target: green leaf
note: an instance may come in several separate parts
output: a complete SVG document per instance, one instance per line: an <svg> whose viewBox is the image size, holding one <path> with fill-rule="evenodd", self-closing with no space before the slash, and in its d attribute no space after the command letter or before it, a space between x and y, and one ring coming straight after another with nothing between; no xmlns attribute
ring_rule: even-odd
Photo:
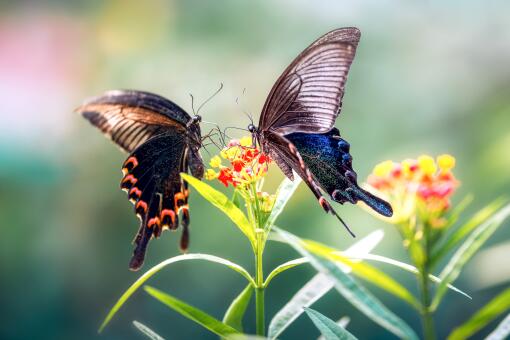
<svg viewBox="0 0 510 340"><path fill-rule="evenodd" d="M164 340L164 338L159 335L147 326L135 320L134 322L133 320L133 324L136 328L150 339L153 340Z"/></svg>
<svg viewBox="0 0 510 340"><path fill-rule="evenodd" d="M322 314L314 310L309 308L304 308L305 312L319 330L326 340L353 340L358 339L345 329L335 322Z"/></svg>
<svg viewBox="0 0 510 340"><path fill-rule="evenodd" d="M155 288L146 285L144 288L146 292L161 302L187 318L199 324L210 331L222 337L228 337L231 335L240 333L237 330L225 324L206 313L178 299Z"/></svg>
<svg viewBox="0 0 510 340"><path fill-rule="evenodd" d="M231 200L236 207L240 209L242 209L244 203L243 199L238 190L234 190Z"/></svg>
<svg viewBox="0 0 510 340"><path fill-rule="evenodd" d="M446 240L434 251L433 251L431 263L436 264L437 263L452 250L468 235L477 227L488 219L507 202L505 198L499 198L494 201L479 211L463 225L456 230L451 235L447 235L442 239Z"/></svg>
<svg viewBox="0 0 510 340"><path fill-rule="evenodd" d="M458 328L454 329L452 333L448 336L448 340L456 340L465 339L471 336L484 327L498 316L510 309L510 288L508 288L493 299L475 314L466 322Z"/></svg>
<svg viewBox="0 0 510 340"><path fill-rule="evenodd" d="M303 308L310 306L334 287L333 281L326 274L318 273L299 290L289 301L272 319L269 326L268 337L274 340L304 312ZM380 243L385 233L381 230L377 230L358 241L346 250L344 254L363 256L371 251ZM350 268L341 268L346 272L350 272ZM282 237L278 236L282 241L286 241Z"/></svg>
<svg viewBox="0 0 510 340"><path fill-rule="evenodd" d="M456 280L465 264L498 228L502 223L510 214L510 204L508 204L494 214L483 223L478 226L467 238L454 254L441 273L439 277L442 281L438 286L437 291L431 306L432 310L435 310L441 301L447 289L447 284L451 284Z"/></svg>
<svg viewBox="0 0 510 340"><path fill-rule="evenodd" d="M317 242L308 240L301 240L301 245L308 251L314 254L322 257L330 261L336 262L342 265L349 267L355 275L373 284L408 303L415 308L420 309L420 304L412 294L404 287L392 278L383 272L367 264L353 261L341 253L331 248Z"/></svg>
<svg viewBox="0 0 510 340"><path fill-rule="evenodd" d="M273 226L277 218L283 210L289 200L290 199L301 182L301 178L296 175L293 182L287 178L284 179L277 190L277 196L270 215L265 224L265 229L267 230Z"/></svg>
<svg viewBox="0 0 510 340"><path fill-rule="evenodd" d="M414 331L402 320L396 315L388 309L374 296L359 284L350 276L342 271L336 263L314 254L308 251L304 246L302 241L297 237L281 229L275 228L275 231L279 233L292 247L302 255L309 258L310 262L318 271L327 275L333 280L336 289L354 306L375 322L401 338L412 339L419 339Z"/></svg>
<svg viewBox="0 0 510 340"><path fill-rule="evenodd" d="M383 256L372 254L367 254L359 257L359 259L373 261L388 264L404 270L414 274L419 274L419 270L415 267L409 264L402 262ZM471 296L461 290L450 284L447 284L448 288L472 300ZM442 282L440 278L429 273L429 279L433 282L438 283ZM351 260L357 258L349 256Z"/></svg>
<svg viewBox="0 0 510 340"><path fill-rule="evenodd" d="M243 327L242 323L244 315L248 306L253 293L253 284L248 284L244 290L235 298L227 310L223 318L223 322L241 332L243 331Z"/></svg>
<svg viewBox="0 0 510 340"><path fill-rule="evenodd" d="M495 330L490 333L486 338L486 340L500 340L507 339L510 334L510 314L508 314L503 320L501 323L499 323Z"/></svg>
<svg viewBox="0 0 510 340"><path fill-rule="evenodd" d="M264 288L266 288L271 280L276 276L281 273L287 270L295 267L302 264L310 262L308 260L308 259L303 258L299 258L284 263L278 266L274 269L271 272L267 277L263 285Z"/></svg>
<svg viewBox="0 0 510 340"><path fill-rule="evenodd" d="M248 280L251 284L255 284L254 280L244 268L228 260L216 256L204 254L186 254L173 257L168 259L151 268L135 281L123 294L111 309L101 325L98 331L100 334L102 331L122 306L139 287L155 274L165 267L171 264L182 261L191 260L202 260L222 264L239 273Z"/></svg>
<svg viewBox="0 0 510 340"><path fill-rule="evenodd" d="M192 176L181 172L181 177L187 182L208 201L229 217L235 224L249 239L252 245L256 243L254 231L246 215L231 201L222 193L213 188L207 184Z"/></svg>

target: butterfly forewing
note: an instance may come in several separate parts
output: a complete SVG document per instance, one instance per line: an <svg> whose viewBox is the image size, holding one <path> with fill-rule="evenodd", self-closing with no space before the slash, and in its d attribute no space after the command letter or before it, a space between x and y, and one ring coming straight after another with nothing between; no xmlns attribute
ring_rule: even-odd
<svg viewBox="0 0 510 340"><path fill-rule="evenodd" d="M165 98L151 93L131 90L108 91L102 96L89 100L76 110L91 123L97 127L125 151L130 152L149 139L170 129L185 132L186 126L191 117L178 106Z"/></svg>
<svg viewBox="0 0 510 340"><path fill-rule="evenodd" d="M340 110L347 75L354 56L359 38L359 30L352 28L332 31L315 42L298 56L279 78L273 87L263 109L259 126L263 130L272 129L282 134L293 132L325 132L331 129Z"/></svg>

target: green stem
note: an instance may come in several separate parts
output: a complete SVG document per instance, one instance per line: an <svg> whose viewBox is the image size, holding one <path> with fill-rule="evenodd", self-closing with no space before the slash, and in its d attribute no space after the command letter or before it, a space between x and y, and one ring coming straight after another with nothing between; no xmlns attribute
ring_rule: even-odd
<svg viewBox="0 0 510 340"><path fill-rule="evenodd" d="M435 340L436 338L435 327L431 307L430 309L431 300L429 283L430 263L429 259L431 254L430 239L430 226L426 224L423 225L424 239L424 243L425 257L422 265L420 269L419 286L421 298L421 315L424 340Z"/></svg>
<svg viewBox="0 0 510 340"><path fill-rule="evenodd" d="M256 230L257 243L255 255L255 264L256 270L255 279L256 285L255 289L256 311L256 334L260 336L265 336L264 304L264 283L263 268L263 264L262 257L263 259L264 241L264 235L263 230Z"/></svg>
<svg viewBox="0 0 510 340"><path fill-rule="evenodd" d="M422 270L426 268L422 268L421 274L419 279L419 283L421 298L422 307L421 314L424 339L429 340L436 340L434 321L433 322L432 312L430 308L430 296L428 274L428 270Z"/></svg>

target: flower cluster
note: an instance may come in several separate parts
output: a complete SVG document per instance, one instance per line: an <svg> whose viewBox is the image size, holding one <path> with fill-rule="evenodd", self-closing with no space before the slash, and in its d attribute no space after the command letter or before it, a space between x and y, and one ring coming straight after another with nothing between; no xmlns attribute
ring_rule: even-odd
<svg viewBox="0 0 510 340"><path fill-rule="evenodd" d="M226 186L230 184L235 187L248 185L255 182L265 176L268 170L268 165L270 161L269 157L263 153L257 148L253 146L251 137L244 137L239 140L231 140L225 148L220 152L220 156L215 156L211 159L210 164L211 168L207 170L205 176L207 180L217 179ZM222 165L222 159L228 161L229 166Z"/></svg>
<svg viewBox="0 0 510 340"><path fill-rule="evenodd" d="M450 197L458 186L458 182L452 172L455 165L455 158L450 155L439 155L436 160L429 155L423 155L415 159L408 159L401 162L385 161L376 166L367 181L368 185L380 195L388 200L392 205L395 213L390 222L397 223L404 222L417 213L423 219L434 227L440 227L445 224L442 217L450 206Z"/></svg>

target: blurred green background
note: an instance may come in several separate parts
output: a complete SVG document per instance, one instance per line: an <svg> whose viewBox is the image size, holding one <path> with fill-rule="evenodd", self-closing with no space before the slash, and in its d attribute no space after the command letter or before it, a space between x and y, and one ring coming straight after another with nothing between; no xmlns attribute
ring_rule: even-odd
<svg viewBox="0 0 510 340"><path fill-rule="evenodd" d="M0 339L89 339L97 336L97 328L111 305L138 275L126 268L132 251L131 241L139 224L119 187L120 167L126 156L72 110L84 99L109 89L132 88L156 92L171 99L191 112L189 92L201 102L223 82L224 90L201 111L203 118L223 125L245 127L249 122L243 111L253 114L256 118L273 83L290 61L315 38L336 27L358 26L363 34L349 77L342 114L336 124L350 144L359 178L365 178L375 164L386 159L399 160L424 154L452 153L457 159L456 175L463 184L454 198L456 203L469 192L476 196L465 217L510 189L510 2L500 1L444 2L438 1L182 1L52 1L0 2L0 271ZM493 236L484 252L475 257L456 284L474 296L472 301L450 292L436 319L441 338L509 284L510 270L508 263L510 230L505 226ZM173 265L150 283L220 318L244 284L240 276L216 265L192 262ZM216 337L141 292L137 292L100 337L110 339L143 338L131 324L135 318L169 339L212 339ZM218 255L253 268L248 243L228 219L193 192L191 199L192 231L191 251ZM318 240L343 249L353 242L333 218L324 214L309 191L302 186L277 224L300 236ZM350 331L364 339L393 338L384 330L360 314L334 291L317 303L314 308L334 319L347 314L351 317ZM375 252L407 261L396 231L353 205L338 208L360 237L380 227L387 235ZM268 321L314 272L306 267L287 272L276 279L266 294ZM169 232L151 244L145 269L177 253L178 235ZM372 287L373 292L417 330L420 323L409 307ZM302 316L281 339L313 339L319 335L308 318ZM297 255L282 244L271 244L266 252L266 269ZM407 274L381 267L414 291L414 278ZM277 168L270 170L273 187L283 177ZM254 333L254 325L249 321L247 331ZM254 320L252 310L246 320Z"/></svg>

